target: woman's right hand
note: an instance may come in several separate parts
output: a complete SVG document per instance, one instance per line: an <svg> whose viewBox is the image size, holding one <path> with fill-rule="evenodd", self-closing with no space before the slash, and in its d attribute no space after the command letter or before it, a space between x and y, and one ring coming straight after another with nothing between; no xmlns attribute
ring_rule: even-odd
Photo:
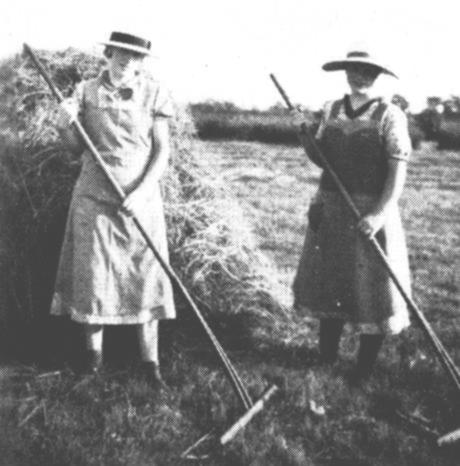
<svg viewBox="0 0 460 466"><path fill-rule="evenodd" d="M72 122L76 120L78 115L78 106L75 101L70 99L66 99L59 104L58 109L57 120L56 125L61 128L66 128L70 126Z"/></svg>

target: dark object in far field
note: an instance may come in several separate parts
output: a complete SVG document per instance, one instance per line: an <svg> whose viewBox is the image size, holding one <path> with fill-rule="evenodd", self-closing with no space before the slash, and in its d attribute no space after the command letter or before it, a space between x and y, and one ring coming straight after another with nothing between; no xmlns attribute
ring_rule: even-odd
<svg viewBox="0 0 460 466"><path fill-rule="evenodd" d="M438 149L445 149L456 150L460 149L460 116L451 116L449 117L442 117L440 120L437 134L436 135L436 139L438 143Z"/></svg>

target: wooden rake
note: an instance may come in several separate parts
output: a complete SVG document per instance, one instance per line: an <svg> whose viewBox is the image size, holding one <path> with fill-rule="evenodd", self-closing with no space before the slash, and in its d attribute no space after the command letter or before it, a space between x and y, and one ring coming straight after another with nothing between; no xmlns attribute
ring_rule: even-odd
<svg viewBox="0 0 460 466"><path fill-rule="evenodd" d="M229 358L187 290L176 274L159 252L140 220L133 213L132 220L150 249L175 288L187 304L189 309L198 320L218 358L219 363L232 387L244 413L231 427L228 431L219 437L219 445L224 446L234 438L251 420L256 414L262 410L265 404L278 390L277 386L273 385L267 389L257 402L253 402L243 382ZM72 124L83 141L86 147L118 196L121 204L127 196L115 178L110 172L97 149L78 120L74 120ZM44 67L27 44L24 44L24 51L31 59L40 74L45 80L57 101L61 103L64 99ZM188 449L186 454L190 454L192 449ZM202 442L198 441L196 445ZM207 438L211 435L207 434Z"/></svg>

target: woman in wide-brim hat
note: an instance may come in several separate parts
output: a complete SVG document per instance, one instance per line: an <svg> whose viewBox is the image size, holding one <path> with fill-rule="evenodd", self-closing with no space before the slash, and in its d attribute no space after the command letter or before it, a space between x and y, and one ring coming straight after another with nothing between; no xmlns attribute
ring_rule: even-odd
<svg viewBox="0 0 460 466"><path fill-rule="evenodd" d="M143 71L143 59L151 53L151 43L147 40L127 33L113 32L108 41L104 42L108 65L97 78L79 83L71 99L63 104L58 124L62 135L74 151L83 151L83 166L73 192L59 265L52 308L53 315L68 315L84 327L87 349L87 370L97 371L102 363L103 329L105 325L137 325L144 370L156 381L161 383L158 361L158 323L160 319L175 318L175 310L171 284L135 226L131 214L134 213L154 240L159 251L166 259L168 254L165 223L159 180L167 166L169 153L169 135L168 120L172 115L172 106L165 89ZM79 119L101 155L108 169L128 196L122 204L107 179L69 126L73 118Z"/></svg>
<svg viewBox="0 0 460 466"><path fill-rule="evenodd" d="M396 77L391 69L362 50L348 53L345 59L328 62L322 68L327 71L344 70L351 92L338 100L326 103L316 138L322 151L344 184L362 215L362 219L357 225L328 172L321 174L319 189L310 206L308 214L308 226L303 250L294 283L295 306L298 311L320 319L320 356L325 363L336 361L341 332L345 323L351 323L360 333L360 345L355 373L359 379L370 374L385 335L399 333L409 325L408 311L405 303L363 235L376 238L385 251L393 268L406 289L410 288L408 257L398 206L398 200L403 189L407 163L411 149L406 116L398 107L375 95L375 81L381 73Z"/></svg>

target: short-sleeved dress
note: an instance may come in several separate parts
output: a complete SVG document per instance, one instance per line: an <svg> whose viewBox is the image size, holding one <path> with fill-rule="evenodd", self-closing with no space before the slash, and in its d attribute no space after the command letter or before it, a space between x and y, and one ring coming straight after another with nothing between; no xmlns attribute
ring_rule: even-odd
<svg viewBox="0 0 460 466"><path fill-rule="evenodd" d="M309 221L303 250L294 283L295 308L304 315L320 318L338 318L354 324L361 333L397 334L410 324L407 306L368 242L358 232L355 220L328 174L322 172L319 189L310 206L308 214ZM349 96L326 104L322 121L316 135L319 145L347 189L362 215L370 212L382 193L390 157L407 162L411 149L406 116L397 106L375 98L356 112L351 108ZM387 254L390 263L406 290L410 291L410 276L407 250L398 205L391 207L382 230L377 233L376 238Z"/></svg>
<svg viewBox="0 0 460 466"><path fill-rule="evenodd" d="M136 228L131 217L120 210L120 200L106 178L89 153L85 151L83 155L83 165L73 192L60 259L51 311L55 315L70 315L74 321L90 324L141 324L156 319L174 318L175 314L172 287L166 275ZM76 90L74 97L79 107L79 117L85 129L100 153L107 167L127 194L136 187L152 159L153 120L157 118L168 118L172 113L171 104L166 93L157 82L140 73L127 87L120 90L111 85L108 71L104 70L97 78L83 82ZM167 240L162 198L159 185L154 183L145 197L142 211L136 214L164 258L168 260Z"/></svg>

